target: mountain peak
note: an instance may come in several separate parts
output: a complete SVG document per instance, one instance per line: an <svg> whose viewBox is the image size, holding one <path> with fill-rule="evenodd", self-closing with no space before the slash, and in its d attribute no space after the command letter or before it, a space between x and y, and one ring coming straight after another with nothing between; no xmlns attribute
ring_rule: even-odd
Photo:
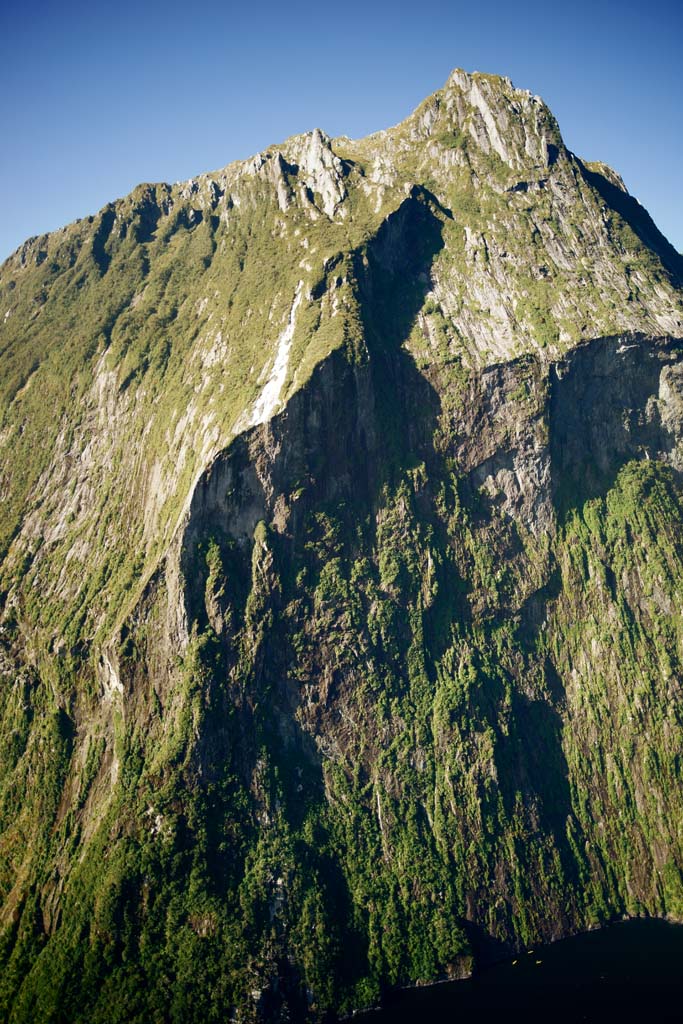
<svg viewBox="0 0 683 1024"><path fill-rule="evenodd" d="M470 72L461 68L455 68L448 77L445 88L455 87L464 92L469 92L476 83L487 83L491 88L507 91L517 91L509 77L477 71ZM525 90L526 95L532 95L529 91Z"/></svg>

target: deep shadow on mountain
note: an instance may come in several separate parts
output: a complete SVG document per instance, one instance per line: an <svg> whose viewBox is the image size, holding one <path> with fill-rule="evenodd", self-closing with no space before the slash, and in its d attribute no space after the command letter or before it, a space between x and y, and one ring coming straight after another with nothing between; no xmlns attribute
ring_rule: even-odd
<svg viewBox="0 0 683 1024"><path fill-rule="evenodd" d="M393 650L377 647L363 622L348 627L331 666L326 646L306 645L313 613L309 592L322 573L310 550L317 541L315 521L328 515L335 525L334 558L344 565L377 558L378 520L390 492L412 478L420 465L427 466L426 484L414 497L423 524L446 550L450 542L437 509L438 496L453 474L447 451L435 446L441 414L440 396L404 346L432 284L431 267L442 246L442 223L448 215L425 190L415 189L353 260L368 358L356 366L339 350L315 371L309 386L291 398L286 410L268 425L239 437L200 480L192 505L183 558L188 616L202 634L212 626L206 595L211 581L204 556L210 539L217 540L226 572L226 592L220 599L224 632L218 634L212 677L223 712L205 723L209 734L200 739L202 774L218 779L222 765L230 762L249 787L264 748L277 771L283 815L297 829L316 808L323 822L330 762L344 764L352 741L344 715L359 674L352 648L356 645L385 665L393 680L391 700L409 699L415 683L407 667L413 655L415 592L399 580L394 596L384 595L396 622ZM514 817L520 792L534 804L569 876L574 872L562 827L571 805L558 713L551 705L519 694L513 701L507 735L500 734L498 717L506 686L516 687L516 679L475 657L478 682L469 713L478 727L493 731L503 813ZM467 587L450 563L439 568L437 593L424 617L424 684L437 688L437 663L456 630L467 631L473 622ZM331 912L345 936L335 968L338 978L352 977L356 960L368 954L364 937L354 931L352 894L337 861L323 853L335 841L327 826L321 825L309 870L318 876ZM231 682L239 668L233 639L249 620L256 578L263 580L264 628L250 654L251 667L241 690ZM367 727L367 754L353 769L362 786L370 786L384 744L379 735L379 706L365 709L377 724ZM267 997L299 1013L297 989L290 976L287 985ZM423 808L419 826L428 855L438 857ZM470 925L488 949L501 948L481 920ZM474 507L464 512L483 527L491 527L489 510ZM254 530L261 519L266 525L265 540L254 544ZM340 605L329 624L330 633L346 614ZM410 928L412 910L403 910L403 928ZM492 794L484 806L495 815L496 798ZM374 798L362 813L375 815ZM484 629L494 631L499 623L491 619Z"/></svg>
<svg viewBox="0 0 683 1024"><path fill-rule="evenodd" d="M617 211L645 246L657 253L663 264L669 272L675 284L680 285L683 281L683 257L671 244L658 228L644 207L634 198L597 171L589 168L578 158L576 158L582 173L586 179L599 193L609 208Z"/></svg>
<svg viewBox="0 0 683 1024"><path fill-rule="evenodd" d="M680 392L682 377L676 364L680 357L682 342L674 340L647 341L639 336L597 339L579 347L550 369L549 429L554 500L560 520L572 509L581 508L586 501L607 494L621 469L630 460L655 459L672 452L678 439L671 426L662 416L661 392L663 387L675 396Z"/></svg>

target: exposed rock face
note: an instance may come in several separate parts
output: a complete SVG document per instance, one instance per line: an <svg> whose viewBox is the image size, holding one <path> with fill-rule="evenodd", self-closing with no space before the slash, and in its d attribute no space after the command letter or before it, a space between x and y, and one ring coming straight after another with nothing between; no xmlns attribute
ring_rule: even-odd
<svg viewBox="0 0 683 1024"><path fill-rule="evenodd" d="M681 261L612 171L569 154L544 103L503 79L457 72L403 124L355 143L313 131L241 164L178 186L145 186L89 221L25 244L0 270L3 389L0 478L3 497L0 776L1 1003L9 1021L317 1019L374 1003L383 987L464 975L489 948L559 937L628 912L683 918L681 761L683 318Z"/></svg>

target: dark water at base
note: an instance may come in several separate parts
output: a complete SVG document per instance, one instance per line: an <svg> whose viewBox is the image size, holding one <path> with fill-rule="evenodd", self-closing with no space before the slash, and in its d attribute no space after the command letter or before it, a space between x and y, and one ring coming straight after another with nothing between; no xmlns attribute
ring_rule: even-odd
<svg viewBox="0 0 683 1024"><path fill-rule="evenodd" d="M521 953L514 962L504 961L477 973L472 979L395 993L388 997L384 1009L355 1018L359 1024L434 1024L495 1022L502 1024L519 1021L569 1022L683 1021L683 926L652 920L634 920Z"/></svg>

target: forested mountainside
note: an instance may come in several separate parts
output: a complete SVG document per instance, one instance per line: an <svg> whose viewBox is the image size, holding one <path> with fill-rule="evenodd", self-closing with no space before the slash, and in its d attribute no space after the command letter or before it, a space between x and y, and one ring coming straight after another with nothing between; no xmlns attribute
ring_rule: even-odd
<svg viewBox="0 0 683 1024"><path fill-rule="evenodd" d="M549 108L505 78L457 71L403 123L357 142L314 131L184 185L143 185L94 216L24 244L0 269L0 1017L11 1022L191 1022L315 1020L375 1004L386 987L465 975L493 950L566 935L626 914L683 918L683 503L683 261L610 167L585 163L566 149Z"/></svg>

